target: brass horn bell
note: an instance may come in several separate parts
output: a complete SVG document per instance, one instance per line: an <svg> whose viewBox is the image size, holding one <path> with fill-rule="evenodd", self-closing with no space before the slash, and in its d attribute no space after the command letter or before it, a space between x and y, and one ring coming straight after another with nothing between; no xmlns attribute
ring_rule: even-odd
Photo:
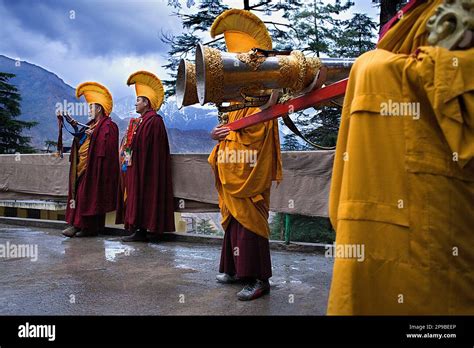
<svg viewBox="0 0 474 348"><path fill-rule="evenodd" d="M196 80L195 65L187 60L181 59L178 70L176 84L176 102L179 109L180 109L184 106L186 106L198 103L198 98L196 86Z"/></svg>

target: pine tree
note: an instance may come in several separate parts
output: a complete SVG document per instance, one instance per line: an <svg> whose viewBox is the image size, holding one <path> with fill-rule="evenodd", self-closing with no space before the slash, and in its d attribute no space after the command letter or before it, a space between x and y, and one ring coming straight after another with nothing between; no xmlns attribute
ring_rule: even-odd
<svg viewBox="0 0 474 348"><path fill-rule="evenodd" d="M322 53L329 53L331 49L334 45L335 37L333 33L335 28L339 26L341 21L337 17L340 13L348 10L355 4L351 1L347 1L342 5L340 0L335 0L334 3L325 3L321 0L315 0L311 1L304 1L299 9L291 14L289 18L302 41L302 45L298 49L306 53L315 55L319 58Z"/></svg>
<svg viewBox="0 0 474 348"><path fill-rule="evenodd" d="M202 41L202 37L209 32L211 26L216 17L229 8L222 0L201 0L197 5L198 12L189 14L182 11L183 7L179 0L169 0L168 4L178 10L173 14L180 18L183 26L183 33L175 36L167 33L162 33L161 41L171 46L168 52L168 63L163 66L170 72L171 79L162 81L166 87L166 96L174 95L177 69L180 59L187 59L194 62L195 46ZM242 8L254 12L258 12L270 15L271 13L281 11L282 17L286 19L290 18L290 12L298 8L300 0L273 1L265 0L256 1L242 0ZM272 21L267 21L266 23L269 28L276 49L288 48L288 44L292 45L296 45L297 33L291 24ZM205 43L211 47L217 48L221 50L225 50L225 44L223 38L221 37ZM195 0L187 0L186 5L190 8L196 5Z"/></svg>
<svg viewBox="0 0 474 348"><path fill-rule="evenodd" d="M380 19L379 28L381 29L385 23L387 23L391 18L395 16L400 9L409 1L407 0L371 0L376 6L380 7Z"/></svg>
<svg viewBox="0 0 474 348"><path fill-rule="evenodd" d="M312 141L312 142L325 147L332 147L336 145L338 131L341 113L341 108L336 106L324 106L312 112L307 110L302 112L303 115L298 123L300 129L308 140ZM312 145L306 144L303 149L308 150L315 150Z"/></svg>
<svg viewBox="0 0 474 348"><path fill-rule="evenodd" d="M21 96L16 87L8 82L8 81L16 75L0 72L0 153L4 154L17 152L22 153L31 153L36 151L30 144L30 137L24 136L22 134L23 129L29 129L38 123L33 121L29 122L15 119L21 114L20 108Z"/></svg>
<svg viewBox="0 0 474 348"><path fill-rule="evenodd" d="M347 1L343 3L339 0L336 0L332 3L325 3L320 0L314 0L311 2L306 2L298 12L294 13L291 19L301 36L304 38L301 50L308 55L314 55L320 57L321 55L334 56L338 56L335 51L340 47L341 39L340 41L341 27L347 23L337 18L339 14L350 9L355 2ZM327 107L326 106L313 110L307 110L299 112L290 116L295 124L305 136L309 140L321 146L335 146L339 124L340 116L340 108L331 106ZM290 134L284 139L292 144L296 140L296 135ZM316 150L313 146L307 144L301 147L301 150ZM295 138L293 142L290 138Z"/></svg>
<svg viewBox="0 0 474 348"><path fill-rule="evenodd" d="M283 137L284 140L282 144L282 150L287 151L300 151L304 148L303 147L296 138L293 134L285 134Z"/></svg>
<svg viewBox="0 0 474 348"><path fill-rule="evenodd" d="M337 29L338 35L336 39L337 44L332 53L333 56L340 57L358 57L363 53L371 50L375 48L375 44L374 41L376 37L375 32L377 28L377 23L373 21L370 17L364 14L355 13L351 19L343 22L341 27Z"/></svg>
<svg viewBox="0 0 474 348"><path fill-rule="evenodd" d="M53 148L53 149L57 147L57 141L50 140L46 140L44 141L45 151L46 153L50 153L52 151L49 149Z"/></svg>
<svg viewBox="0 0 474 348"><path fill-rule="evenodd" d="M196 229L197 233L202 234L208 235L210 234L214 234L217 232L216 230L211 224L209 219L201 219L198 223L196 227Z"/></svg>
<svg viewBox="0 0 474 348"><path fill-rule="evenodd" d="M220 13L229 8L223 4L221 0L203 0L199 2L198 8L198 12L193 14L187 14L182 12L182 4L177 0L173 1L169 0L167 4L179 10L173 14L182 20L183 32L176 36L166 33L162 33L161 41L171 46L168 52L168 63L162 66L170 72L171 80L163 80L163 83L166 87L166 96L174 95L175 91L175 85L177 70L180 60L184 58L193 61L194 50L196 46L201 40L201 36L204 32L208 31L214 20ZM220 39L211 42L210 46L222 49L223 44ZM190 2L188 0L187 5L188 8L195 5L194 1Z"/></svg>

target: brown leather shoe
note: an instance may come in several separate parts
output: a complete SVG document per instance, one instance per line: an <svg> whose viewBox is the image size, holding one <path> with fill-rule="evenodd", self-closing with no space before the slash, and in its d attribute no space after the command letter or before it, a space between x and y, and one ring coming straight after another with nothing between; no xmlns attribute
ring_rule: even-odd
<svg viewBox="0 0 474 348"><path fill-rule="evenodd" d="M258 279L253 283L248 285L238 293L237 294L238 299L242 301L248 301L256 299L270 292L270 285L268 280L264 281L258 280Z"/></svg>
<svg viewBox="0 0 474 348"><path fill-rule="evenodd" d="M75 236L75 235L81 230L73 226L71 226L62 231L62 234L67 237L71 238Z"/></svg>
<svg viewBox="0 0 474 348"><path fill-rule="evenodd" d="M132 235L124 237L121 240L124 242L144 242L148 241L147 234L146 230L142 229L137 229Z"/></svg>

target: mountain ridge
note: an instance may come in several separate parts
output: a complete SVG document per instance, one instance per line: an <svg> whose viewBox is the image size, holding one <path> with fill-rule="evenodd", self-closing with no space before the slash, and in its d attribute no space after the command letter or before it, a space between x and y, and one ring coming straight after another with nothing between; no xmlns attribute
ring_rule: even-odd
<svg viewBox="0 0 474 348"><path fill-rule="evenodd" d="M39 150L43 149L45 140L57 140L57 131L56 110L57 104L72 103L77 106L78 101L75 97L75 89L66 83L56 74L38 65L25 61L18 61L0 54L0 71L15 74L9 82L17 87L22 97L20 120L31 121L37 121L38 125L24 132L25 135L30 136L32 145ZM207 109L193 108L196 110L178 110L175 103L171 102L164 105L159 112L163 117L168 133L171 152L176 153L209 153L214 145L214 141L209 136L209 131L217 122L214 112ZM114 110L111 115L112 119L117 123L122 137L126 130L130 117L136 117L134 111L134 104L135 96L128 96L114 101ZM79 122L87 122L87 115L73 115ZM65 145L73 140L67 132L63 132ZM133 110L130 104L122 105L120 100L126 98L127 102L133 99ZM192 114L193 118L187 117Z"/></svg>

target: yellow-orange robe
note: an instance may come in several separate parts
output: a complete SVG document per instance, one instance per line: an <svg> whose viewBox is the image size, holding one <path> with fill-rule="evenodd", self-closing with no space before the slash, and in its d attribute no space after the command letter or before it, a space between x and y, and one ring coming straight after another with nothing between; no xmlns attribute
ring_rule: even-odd
<svg viewBox="0 0 474 348"><path fill-rule="evenodd" d="M75 176L79 177L84 173L87 168L87 162L89 149L91 138L91 136L87 136L83 143L79 148L78 151L78 155L79 159L77 165L77 175ZM92 130L96 127L97 123L97 122L93 124L91 124L89 129Z"/></svg>
<svg viewBox="0 0 474 348"><path fill-rule="evenodd" d="M408 14L389 31L376 49L361 56L352 68L343 108L330 190L329 215L336 232L336 245L364 245L364 256L359 262L356 258L336 258L328 305L328 314L474 314L474 240L473 236L474 216L474 97L474 49L463 51L449 51L443 48L422 46L412 54L426 39L426 21L441 1L427 1ZM412 105L411 113L403 116L381 116L381 109L389 105Z"/></svg>
<svg viewBox="0 0 474 348"><path fill-rule="evenodd" d="M273 180L282 181L282 170L280 146L277 120L267 121L238 131L231 131L227 137L216 145L210 155L208 160L216 176L216 186L219 197L219 204L222 216L222 227L226 230L232 216L247 229L259 235L268 239L270 233L268 222L270 199L270 189ZM229 123L257 112L259 108L246 108L229 113ZM231 153L237 156L238 150L247 157L238 163L238 157L232 159ZM256 161L253 163L253 154L256 154Z"/></svg>

